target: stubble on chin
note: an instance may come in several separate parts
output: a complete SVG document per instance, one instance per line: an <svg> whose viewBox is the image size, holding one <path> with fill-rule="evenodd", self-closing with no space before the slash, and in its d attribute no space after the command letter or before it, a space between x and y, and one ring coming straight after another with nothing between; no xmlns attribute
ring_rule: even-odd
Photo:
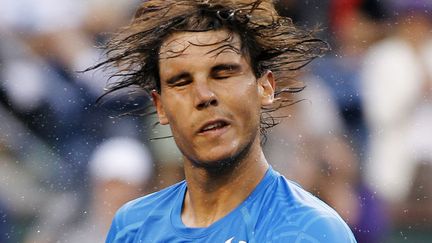
<svg viewBox="0 0 432 243"><path fill-rule="evenodd" d="M201 161L194 159L188 158L193 167L202 169L206 170L209 174L218 174L218 175L227 173L231 171L241 163L242 163L247 156L250 152L255 139L252 139L251 141L241 148L233 155L223 158L217 160L209 161Z"/></svg>

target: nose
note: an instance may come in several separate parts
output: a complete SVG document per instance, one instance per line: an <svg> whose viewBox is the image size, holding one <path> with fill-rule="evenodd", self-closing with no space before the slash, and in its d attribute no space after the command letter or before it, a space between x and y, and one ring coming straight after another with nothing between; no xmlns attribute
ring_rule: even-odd
<svg viewBox="0 0 432 243"><path fill-rule="evenodd" d="M216 95L209 86L207 82L203 81L204 82L195 82L195 107L199 110L206 108L210 106L215 106L219 103L218 102Z"/></svg>

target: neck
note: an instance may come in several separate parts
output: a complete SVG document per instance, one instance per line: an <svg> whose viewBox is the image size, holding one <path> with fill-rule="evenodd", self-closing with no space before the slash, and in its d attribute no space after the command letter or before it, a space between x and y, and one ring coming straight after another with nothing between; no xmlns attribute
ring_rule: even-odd
<svg viewBox="0 0 432 243"><path fill-rule="evenodd" d="M184 201L182 212L182 219L185 225L192 227L206 227L228 214L245 200L260 182L268 168L268 164L262 152L259 142L253 144L247 154L240 161L236 161L235 166L228 169L217 171L195 166L185 158L185 174L188 187Z"/></svg>

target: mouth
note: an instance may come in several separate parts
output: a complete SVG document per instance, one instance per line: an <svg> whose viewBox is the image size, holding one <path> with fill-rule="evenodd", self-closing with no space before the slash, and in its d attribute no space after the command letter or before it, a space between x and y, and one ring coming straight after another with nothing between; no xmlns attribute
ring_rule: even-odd
<svg viewBox="0 0 432 243"><path fill-rule="evenodd" d="M198 132L198 134L208 134L222 131L230 125L227 121L218 119L219 120L216 120L210 121L204 124Z"/></svg>

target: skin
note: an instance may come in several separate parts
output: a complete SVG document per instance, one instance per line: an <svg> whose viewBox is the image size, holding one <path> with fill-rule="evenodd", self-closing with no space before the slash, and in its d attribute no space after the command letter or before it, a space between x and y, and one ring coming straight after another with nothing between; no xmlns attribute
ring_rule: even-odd
<svg viewBox="0 0 432 243"><path fill-rule="evenodd" d="M273 104L275 80L270 70L258 78L254 75L247 57L240 52L240 39L235 33L227 42L228 32L224 30L197 33L185 32L174 33L163 42L160 52L159 70L161 89L160 93L153 91L152 95L160 123L164 125L169 124L175 141L183 155L186 181L188 186L181 215L184 225L191 227L206 227L226 215L246 199L263 177L268 167L260 145L259 130L261 106ZM201 128L211 121L225 121L226 127L203 133ZM213 51L229 42L235 49L227 49L220 53Z"/></svg>

